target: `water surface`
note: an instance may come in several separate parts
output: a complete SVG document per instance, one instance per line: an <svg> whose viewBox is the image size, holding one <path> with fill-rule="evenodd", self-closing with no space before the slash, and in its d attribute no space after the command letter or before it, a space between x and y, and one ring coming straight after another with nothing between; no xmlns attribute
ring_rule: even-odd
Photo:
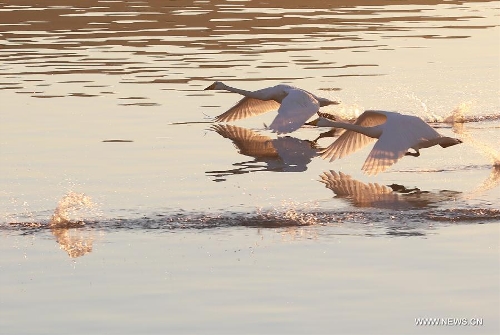
<svg viewBox="0 0 500 335"><path fill-rule="evenodd" d="M71 333L381 333L456 333L491 334L499 332L499 310L500 136L500 38L498 1L409 1L397 5L388 1L309 2L301 4L279 4L256 1L97 1L73 2L52 0L38 4L17 1L0 3L0 51L1 147L0 200L1 268L0 331L11 334ZM360 169L371 147L332 163L322 160L317 154L339 136L315 138L329 130L308 126L286 136L277 136L264 128L274 117L273 112L228 124L215 124L211 121L241 98L234 94L202 90L216 79L249 90L284 83L301 87L321 96L343 101L323 110L350 120L369 108L393 110L423 118L444 135L461 138L465 143L445 149L439 147L422 150L420 158L406 157L378 176L365 176ZM483 319L483 326L415 326L415 317Z"/></svg>

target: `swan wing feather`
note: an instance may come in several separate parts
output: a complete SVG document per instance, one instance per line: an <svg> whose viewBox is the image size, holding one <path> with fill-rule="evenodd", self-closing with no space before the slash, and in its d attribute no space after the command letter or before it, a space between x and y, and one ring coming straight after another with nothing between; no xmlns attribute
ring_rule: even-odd
<svg viewBox="0 0 500 335"><path fill-rule="evenodd" d="M368 156L362 168L365 173L372 175L377 174L386 170L404 156L408 149L418 147L420 143L440 137L441 135L419 117L395 113L391 113L388 117L385 125L385 129Z"/></svg>
<svg viewBox="0 0 500 335"><path fill-rule="evenodd" d="M227 111L216 117L215 120L217 122L226 122L233 121L245 118L262 114L279 108L280 104L273 100L263 100L247 97L245 97Z"/></svg>
<svg viewBox="0 0 500 335"><path fill-rule="evenodd" d="M382 135L375 144L367 158L362 168L364 172L370 175L375 175L386 170L404 156L407 151L410 147L410 143L402 137L398 142L391 136L382 134Z"/></svg>
<svg viewBox="0 0 500 335"><path fill-rule="evenodd" d="M338 139L325 149L322 153L321 157L324 159L329 159L333 161L344 157L359 150L375 140L375 139L360 133L351 130L347 130L340 135ZM365 127L373 127L384 123L387 119L386 112L368 110L362 113L354 123L354 124Z"/></svg>
<svg viewBox="0 0 500 335"><path fill-rule="evenodd" d="M278 110L278 114L277 116L270 125L269 128L279 134L292 132L298 129L319 110L320 105L317 99L311 94L300 89L290 89L286 97L282 101L280 108Z"/></svg>

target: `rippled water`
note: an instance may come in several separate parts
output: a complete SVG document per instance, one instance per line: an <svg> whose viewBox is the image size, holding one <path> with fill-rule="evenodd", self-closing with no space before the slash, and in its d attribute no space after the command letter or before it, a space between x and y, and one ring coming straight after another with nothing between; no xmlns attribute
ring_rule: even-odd
<svg viewBox="0 0 500 335"><path fill-rule="evenodd" d="M58 288L75 299L60 298L61 306L72 302L78 317L71 317L59 306L39 324L50 333L57 333L55 313L82 332L201 333L247 332L302 333L303 328L319 333L427 333L429 329L414 327L414 317L484 317L486 334L498 331L498 225L500 221L500 56L499 1L408 1L398 4L388 1L273 3L257 1L92 1L74 2L52 0L35 4L22 1L0 3L0 78L1 122L0 233L2 237L2 291L0 328L12 334L31 332L31 325L19 325L23 316L16 295L28 301L27 311L36 311L51 300ZM284 137L265 130L274 117L273 112L224 125L211 121L238 101L239 95L202 90L216 80L250 90L286 83L343 103L322 110L350 120L366 109L385 109L420 116L444 135L461 138L465 143L445 149L425 148L419 158L405 157L386 172L370 178L359 170L370 148L331 163L318 157L320 151L335 140L339 132L325 134L329 129L306 126ZM103 318L97 314L114 306L113 300L126 305L134 299L142 309L163 308L176 317L164 319L157 313L124 308ZM135 272L139 263L143 276L122 281L123 285L107 291L105 281L121 282L98 266L127 278ZM129 319L132 314L150 323L149 331ZM61 266L67 256L78 260L73 270ZM211 250L215 256L209 261L193 250ZM402 321L391 324L386 315L399 315ZM469 327L453 327L454 332L476 331ZM330 310L343 317L332 323ZM403 295L407 309L396 307ZM165 280L148 284L150 275ZM468 283L484 283L473 292ZM98 295L93 296L90 282L96 283ZM250 321L249 315L264 321L258 325ZM387 305L384 316L373 312ZM380 275L379 269L389 270L390 277ZM232 292L234 299L223 298L225 291ZM432 287L418 290L423 280ZM209 309L210 301L218 301L217 308ZM311 281L318 289L302 284ZM197 326L186 317L190 312Z"/></svg>

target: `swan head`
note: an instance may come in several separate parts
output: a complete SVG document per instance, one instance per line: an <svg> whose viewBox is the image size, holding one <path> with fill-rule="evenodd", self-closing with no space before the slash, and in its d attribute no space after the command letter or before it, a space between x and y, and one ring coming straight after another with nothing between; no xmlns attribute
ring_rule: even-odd
<svg viewBox="0 0 500 335"><path fill-rule="evenodd" d="M446 148L455 145L463 143L463 141L459 139L455 138L446 137L442 137L442 138L439 144L440 144L441 147Z"/></svg>
<svg viewBox="0 0 500 335"><path fill-rule="evenodd" d="M336 105L340 104L340 101L328 100L330 99L322 98L318 98L318 101L320 105L320 107L322 107L330 105Z"/></svg>
<svg viewBox="0 0 500 335"><path fill-rule="evenodd" d="M214 83L204 89L205 90L215 90L224 89L225 87L225 86L222 82L216 81Z"/></svg>

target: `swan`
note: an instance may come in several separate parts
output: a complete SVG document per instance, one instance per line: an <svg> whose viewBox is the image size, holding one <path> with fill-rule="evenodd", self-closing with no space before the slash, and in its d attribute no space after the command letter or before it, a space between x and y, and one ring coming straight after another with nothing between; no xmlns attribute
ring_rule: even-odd
<svg viewBox="0 0 500 335"><path fill-rule="evenodd" d="M214 121L221 122L225 122L237 120L261 114L278 109L278 115L272 122L268 128L279 134L293 132L299 128L322 107L330 105L339 104L339 102L316 96L311 93L299 88L282 84L254 91L249 91L231 87L221 82L217 81L204 90L225 90L231 92L240 94L244 96L237 104L224 113L216 117Z"/></svg>
<svg viewBox="0 0 500 335"><path fill-rule="evenodd" d="M333 127L347 129L341 136L321 153L321 157L332 161L357 151L375 139L378 139L363 165L362 170L369 175L374 175L386 170L404 156L409 155L417 157L420 155L419 149L427 148L435 145L439 145L444 148L462 143L459 139L442 136L419 117L401 114L396 112L373 110L367 110L358 117L354 124L339 122L330 122ZM414 149L416 153L408 152L410 148Z"/></svg>

